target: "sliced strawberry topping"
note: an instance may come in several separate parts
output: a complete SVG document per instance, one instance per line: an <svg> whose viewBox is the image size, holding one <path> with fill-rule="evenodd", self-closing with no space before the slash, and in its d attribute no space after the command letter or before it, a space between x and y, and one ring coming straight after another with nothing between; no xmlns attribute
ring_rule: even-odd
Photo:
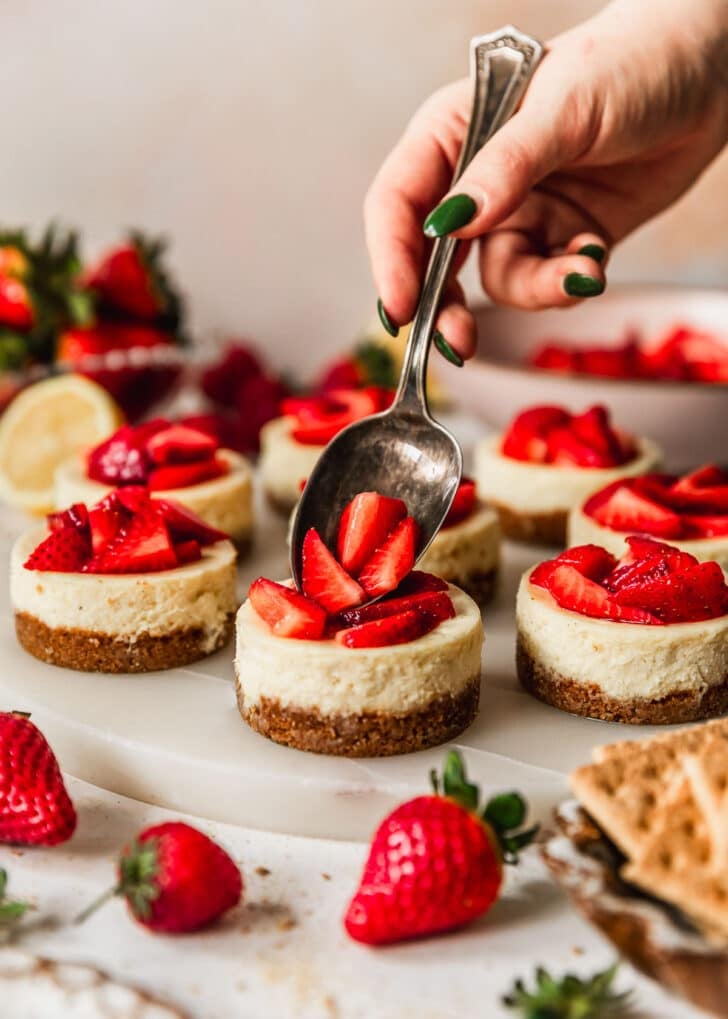
<svg viewBox="0 0 728 1019"><path fill-rule="evenodd" d="M178 564L175 550L163 517L157 508L151 503L146 507L141 509L104 549L83 567L84 572L108 574L118 573L123 574L145 572L156 572L173 568Z"/></svg>
<svg viewBox="0 0 728 1019"><path fill-rule="evenodd" d="M562 408L549 406L530 408L517 416L504 436L501 449L505 456L529 462L592 468L604 468L623 464L634 457L635 449L631 439L616 432L610 424L608 411L602 405L595 405L579 415L572 415Z"/></svg>
<svg viewBox="0 0 728 1019"><path fill-rule="evenodd" d="M302 581L303 593L332 614L361 603L365 600L364 590L340 565L326 546L315 529L311 528L305 535L302 553Z"/></svg>
<svg viewBox="0 0 728 1019"><path fill-rule="evenodd" d="M202 483L223 476L229 472L229 465L224 461L217 458L196 463L188 463L164 466L155 468L149 471L147 484L151 491L171 491Z"/></svg>
<svg viewBox="0 0 728 1019"><path fill-rule="evenodd" d="M89 512L83 503L75 503L66 510L49 514L47 519L50 531L59 531L71 526L83 531L89 526Z"/></svg>
<svg viewBox="0 0 728 1019"><path fill-rule="evenodd" d="M680 516L657 502L637 493L632 486L618 482L610 488L603 501L590 500L590 516L600 524L613 530L625 532L642 532L668 538L681 535L682 527Z"/></svg>
<svg viewBox="0 0 728 1019"><path fill-rule="evenodd" d="M146 449L152 463L159 465L195 462L213 457L219 445L214 438L204 432L185 425L175 424L153 435L146 443Z"/></svg>
<svg viewBox="0 0 728 1019"><path fill-rule="evenodd" d="M593 495L584 503L583 512L605 527L625 533L636 532L674 539L695 539L714 536L722 536L728 534L728 474L714 465L707 465L682 478L664 474L651 474L616 481Z"/></svg>
<svg viewBox="0 0 728 1019"><path fill-rule="evenodd" d="M337 558L347 572L357 575L378 548L384 543L391 532L407 513L406 505L402 500L383 496L375 492L364 492L357 495L343 511L340 521L337 542Z"/></svg>
<svg viewBox="0 0 728 1019"><path fill-rule="evenodd" d="M88 513L93 555L97 555L116 537L124 522L124 513L117 500L107 497L90 509Z"/></svg>
<svg viewBox="0 0 728 1019"><path fill-rule="evenodd" d="M563 608L586 615L620 621L656 624L694 621L714 618L728 613L728 590L722 570L717 563L699 563L694 556L651 539L633 536L627 539L629 550L600 581L586 577L581 567L585 547L568 550L554 560L540 564L530 573L531 584L546 588Z"/></svg>
<svg viewBox="0 0 728 1019"><path fill-rule="evenodd" d="M103 484L117 485L133 483L142 483L146 481L149 465L145 439L132 426L124 425L108 439L90 452L87 462L88 477Z"/></svg>
<svg viewBox="0 0 728 1019"><path fill-rule="evenodd" d="M249 592L251 603L256 612L277 636L291 638L317 640L323 636L327 620L326 611L314 601L291 588L260 577L251 586Z"/></svg>
<svg viewBox="0 0 728 1019"><path fill-rule="evenodd" d="M471 515L476 505L476 486L474 480L468 477L463 477L459 485L447 516L442 527L452 526L465 520Z"/></svg>
<svg viewBox="0 0 728 1019"><path fill-rule="evenodd" d="M419 528L413 517L406 517L397 526L384 543L374 554L364 567L359 577L359 581L369 598L379 597L395 589L413 568L416 557L416 551L419 534Z"/></svg>
<svg viewBox="0 0 728 1019"><path fill-rule="evenodd" d="M202 548L199 542L193 539L187 540L175 543L174 547L178 565L183 565L200 560L202 556Z"/></svg>
<svg viewBox="0 0 728 1019"><path fill-rule="evenodd" d="M159 498L154 502L163 513L167 526L175 543L192 539L204 545L208 545L227 538L227 534L209 525L194 513L178 502Z"/></svg>
<svg viewBox="0 0 728 1019"><path fill-rule="evenodd" d="M531 582L539 584L549 575L555 564L573 565L584 576L594 581L601 582L617 565L617 559L600 546L589 544L581 546L575 546L564 551L553 560L544 562L535 567L531 575Z"/></svg>
<svg viewBox="0 0 728 1019"><path fill-rule="evenodd" d="M417 611L436 618L438 622L454 617L455 613L451 600L446 591L426 591L421 593L394 597L389 597L363 607L346 610L339 615L344 626L352 626L393 615L409 610Z"/></svg>
<svg viewBox="0 0 728 1019"><path fill-rule="evenodd" d="M447 591L449 586L447 582L441 578L433 574L422 571L413 570L400 584L394 593L399 596L421 593L431 591Z"/></svg>
<svg viewBox="0 0 728 1019"><path fill-rule="evenodd" d="M303 398L291 398L283 401L282 412L295 418L292 435L295 440L305 445L325 445L341 430L356 421L384 410L391 403L392 392L378 387L369 387L361 389L331 389L325 395Z"/></svg>
<svg viewBox="0 0 728 1019"><path fill-rule="evenodd" d="M439 621L435 618L410 609L398 614L375 620L337 632L335 638L338 643L351 648L379 647L411 642L436 628Z"/></svg>
<svg viewBox="0 0 728 1019"><path fill-rule="evenodd" d="M91 554L90 537L82 530L72 525L64 528L53 530L30 555L24 565L27 570L55 572L77 572L81 570Z"/></svg>

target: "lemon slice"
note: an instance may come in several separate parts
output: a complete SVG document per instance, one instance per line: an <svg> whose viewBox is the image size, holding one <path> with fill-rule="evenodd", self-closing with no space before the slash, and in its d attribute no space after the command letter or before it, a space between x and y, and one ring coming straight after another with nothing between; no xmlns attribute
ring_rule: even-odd
<svg viewBox="0 0 728 1019"><path fill-rule="evenodd" d="M40 515L54 509L54 472L61 463L109 436L123 421L122 412L104 388L80 375L68 374L35 383L24 390L13 400L0 419L0 497L15 507Z"/></svg>

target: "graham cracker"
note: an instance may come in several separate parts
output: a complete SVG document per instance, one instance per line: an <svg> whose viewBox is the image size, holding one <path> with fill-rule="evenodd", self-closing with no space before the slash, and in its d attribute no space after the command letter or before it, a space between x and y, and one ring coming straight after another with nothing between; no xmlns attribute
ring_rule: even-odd
<svg viewBox="0 0 728 1019"><path fill-rule="evenodd" d="M649 834L644 838L641 853L623 867L621 873L625 879L660 899L673 904L691 917L728 937L728 870L713 867L713 846L710 828L694 796L691 780L684 776L662 799L659 809L653 813Z"/></svg>
<svg viewBox="0 0 728 1019"><path fill-rule="evenodd" d="M602 763L609 760L645 750L645 748L655 743L659 743L674 748L677 753L691 752L699 748L704 739L715 736L728 741L728 717L712 720L694 725L687 729L672 730L657 735L648 740L631 740L597 746L592 749L592 760L596 763Z"/></svg>
<svg viewBox="0 0 728 1019"><path fill-rule="evenodd" d="M684 755L683 767L690 784L697 807L701 812L709 829L712 845L712 864L715 869L726 869L728 865L728 743L715 734L705 739L697 751Z"/></svg>

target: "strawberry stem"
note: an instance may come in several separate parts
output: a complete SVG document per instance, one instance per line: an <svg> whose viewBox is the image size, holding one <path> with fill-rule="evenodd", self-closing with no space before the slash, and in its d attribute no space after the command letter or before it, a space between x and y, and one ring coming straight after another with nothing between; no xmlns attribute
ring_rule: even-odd
<svg viewBox="0 0 728 1019"><path fill-rule="evenodd" d="M30 907L28 903L17 901L11 901L6 898L6 892L8 879L8 875L5 869L0 868L0 931L4 928L10 928L25 914Z"/></svg>
<svg viewBox="0 0 728 1019"><path fill-rule="evenodd" d="M74 924L79 925L86 921L96 910L116 896L123 893L123 885L120 883L106 890L105 892L94 900L80 913L74 919Z"/></svg>

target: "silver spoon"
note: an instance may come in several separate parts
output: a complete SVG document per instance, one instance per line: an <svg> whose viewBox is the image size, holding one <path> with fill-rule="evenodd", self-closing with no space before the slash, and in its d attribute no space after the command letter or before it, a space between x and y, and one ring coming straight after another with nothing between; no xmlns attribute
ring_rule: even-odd
<svg viewBox="0 0 728 1019"><path fill-rule="evenodd" d="M462 476L462 452L454 437L430 416L426 392L426 370L435 317L457 246L457 240L447 236L435 241L407 345L397 391L390 409L349 425L329 443L310 475L293 517L290 548L291 572L298 590L302 586L302 542L309 528L315 528L327 546L335 550L338 519L346 505L360 492L371 491L403 499L420 526L419 559L436 535L449 510ZM474 82L474 97L467 137L453 178L455 182L483 144L513 114L542 55L542 45L509 25L495 32L471 40L471 72Z"/></svg>

